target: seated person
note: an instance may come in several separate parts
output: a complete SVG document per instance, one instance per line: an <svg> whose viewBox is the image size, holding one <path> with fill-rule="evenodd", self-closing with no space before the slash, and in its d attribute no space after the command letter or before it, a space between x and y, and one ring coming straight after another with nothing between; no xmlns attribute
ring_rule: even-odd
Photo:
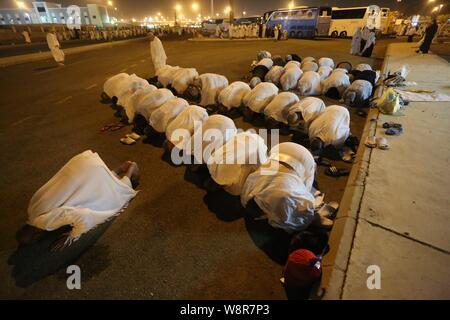
<svg viewBox="0 0 450 320"><path fill-rule="evenodd" d="M256 170L262 163L266 162L267 152L267 147L263 138L253 132L248 131L236 134L232 139L213 153L208 164L208 169L212 180L209 184L210 186L214 185L223 189L233 195L240 195L244 184L249 174Z"/></svg>
<svg viewBox="0 0 450 320"><path fill-rule="evenodd" d="M369 81L363 80L356 80L347 88L343 95L344 102L347 106L361 108L367 106L370 99L372 95L373 89L372 85Z"/></svg>
<svg viewBox="0 0 450 320"><path fill-rule="evenodd" d="M267 106L264 110L264 113L266 121L266 125L268 129L272 129L279 128L281 123L287 125L287 118L288 108L290 107L299 101L299 99L297 95L293 93L289 92L282 92L275 97Z"/></svg>
<svg viewBox="0 0 450 320"><path fill-rule="evenodd" d="M194 105L190 105L183 110L166 128L166 142L164 147L166 153L177 157L176 160L173 156L171 161L177 164L182 164L186 157L185 150L194 132L208 117L207 111L202 107Z"/></svg>
<svg viewBox="0 0 450 320"><path fill-rule="evenodd" d="M330 75L329 77L322 81L322 93L326 96L333 99L339 100L344 92L346 88L350 86L350 80L346 70L342 69L335 69Z"/></svg>
<svg viewBox="0 0 450 320"><path fill-rule="evenodd" d="M272 100L278 94L279 90L274 84L266 82L259 84L253 89L245 95L243 100L244 106L243 112L244 118L248 121L252 121L260 115L261 115L261 119L265 108Z"/></svg>
<svg viewBox="0 0 450 320"><path fill-rule="evenodd" d="M218 111L220 114L227 115L233 117L240 115L241 109L244 105L243 102L245 95L249 93L251 89L249 85L241 81L235 81L227 87L221 91L218 98L219 106Z"/></svg>
<svg viewBox="0 0 450 320"><path fill-rule="evenodd" d="M137 164L129 161L124 163L115 171L110 171L98 154L88 150L74 157L43 186L33 195L28 208L28 223L17 234L17 239L21 245L30 244L38 240L47 231L52 231L68 225L73 226L70 232L54 244L54 249L61 249L70 245L85 233L116 215L120 213L137 194L135 190L139 182L139 170Z"/></svg>
<svg viewBox="0 0 450 320"><path fill-rule="evenodd" d="M301 96L316 96L321 94L322 90L320 77L319 73L312 71L306 71L303 75L298 82L298 89Z"/></svg>
<svg viewBox="0 0 450 320"><path fill-rule="evenodd" d="M248 176L243 188L241 196L241 202L244 207L248 206L250 202L254 202L261 211L260 214L267 216L268 222L273 227L282 229L289 233L304 230L313 224L330 229L333 224L332 220L315 213L315 200L313 186L316 168L316 164L312 155L307 149L297 143L287 142L276 146L271 150L268 161ZM252 211L251 216L256 216L259 214Z"/></svg>
<svg viewBox="0 0 450 320"><path fill-rule="evenodd" d="M322 150L326 147L331 146L338 150L340 149L350 141L350 115L347 109L344 107L336 105L328 106L328 107L313 120L309 127L309 139L312 152L316 155L320 155Z"/></svg>

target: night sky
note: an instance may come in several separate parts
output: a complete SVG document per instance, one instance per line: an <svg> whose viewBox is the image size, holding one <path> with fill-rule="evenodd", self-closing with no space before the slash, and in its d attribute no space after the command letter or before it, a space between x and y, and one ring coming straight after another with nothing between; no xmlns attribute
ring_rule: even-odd
<svg viewBox="0 0 450 320"><path fill-rule="evenodd" d="M174 12L173 7L178 3L183 7L182 12L187 18L193 18L197 15L191 10L191 5L194 1L199 5L202 15L206 16L210 15L210 0L113 0L115 6L119 8L119 18L129 18L134 17L139 19L145 16L154 16L159 12L166 17L172 17ZM349 6L358 6L374 4L384 7L388 7L394 10L398 10L407 14L429 14L433 7L441 3L446 4L441 13L448 12L449 8L448 0L437 0L429 5L428 0L403 0L399 2L396 0L373 0L369 1L361 0L297 0L293 3L297 5L319 5L338 6L342 7ZM291 0L235 0L235 16L239 18L244 10L250 15L260 15L266 11L276 8L287 7ZM62 4L66 6L73 4L100 3L106 4L108 0L54 0L54 2ZM228 5L228 0L214 0L214 12L223 15L223 11ZM0 0L0 7L14 7L14 0ZM22 0L25 2L31 3L31 0Z"/></svg>

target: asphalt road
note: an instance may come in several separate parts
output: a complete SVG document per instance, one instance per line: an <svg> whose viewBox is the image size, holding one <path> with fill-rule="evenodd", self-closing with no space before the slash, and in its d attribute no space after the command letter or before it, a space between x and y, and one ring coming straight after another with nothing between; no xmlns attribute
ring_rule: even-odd
<svg viewBox="0 0 450 320"><path fill-rule="evenodd" d="M153 75L147 41L138 41L125 45L69 56L66 67L57 68L51 60L2 68L0 74L3 115L0 119L0 144L2 152L2 164L0 173L0 199L3 209L0 218L0 298L50 298L54 299L73 298L202 299L286 299L286 294L279 281L286 252L284 237L272 229L263 221L256 223L247 220L235 205L238 199L222 194L208 194L185 179L185 167L173 167L162 159L162 149L141 143L131 147L119 144L119 139L132 129L126 128L114 133L98 133L104 125L115 121L112 108L99 102L103 83L110 76L120 72L136 73L145 79ZM138 162L142 172L141 191L125 212L112 221L101 226L87 234L70 248L62 253L50 253L47 246L57 237L56 232L32 247L18 249L15 240L15 232L26 222L28 201L35 191L42 185L72 157L88 148L99 153L111 169L128 159ZM197 68L199 73L210 72L223 74L231 81L238 80L247 73L250 64L258 50L265 49L275 54L297 53L303 56L330 56L336 61L367 62L379 68L382 62L387 41L378 41L373 60L349 55L350 40L290 40L282 42L195 43L184 41L168 41L164 43L170 64ZM326 193L326 200L340 200L347 180L325 177L321 166L318 175L319 188ZM80 265L82 273L82 290L67 290L65 267L71 264ZM358 136L361 132L364 120L352 112L352 132ZM250 127L241 119L236 119L237 127ZM341 162L335 162L340 167L348 166Z"/></svg>

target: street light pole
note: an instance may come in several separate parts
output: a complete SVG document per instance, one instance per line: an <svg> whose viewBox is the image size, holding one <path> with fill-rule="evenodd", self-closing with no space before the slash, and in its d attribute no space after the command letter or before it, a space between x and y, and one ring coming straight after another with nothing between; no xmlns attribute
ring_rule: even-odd
<svg viewBox="0 0 450 320"><path fill-rule="evenodd" d="M229 14L230 24L233 24L234 20L234 0L229 0L229 4L230 10Z"/></svg>
<svg viewBox="0 0 450 320"><path fill-rule="evenodd" d="M212 18L214 15L214 0L211 0L210 3L210 9L211 11L210 14Z"/></svg>

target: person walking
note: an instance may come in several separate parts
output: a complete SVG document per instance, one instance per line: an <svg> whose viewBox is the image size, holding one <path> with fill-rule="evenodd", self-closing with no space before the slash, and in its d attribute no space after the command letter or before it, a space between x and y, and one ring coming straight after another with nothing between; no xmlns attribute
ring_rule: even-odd
<svg viewBox="0 0 450 320"><path fill-rule="evenodd" d="M426 28L423 43L420 45L419 50L416 51L416 53L420 53L427 54L429 50L434 37L438 29L438 25L436 19L434 19L432 23Z"/></svg>

